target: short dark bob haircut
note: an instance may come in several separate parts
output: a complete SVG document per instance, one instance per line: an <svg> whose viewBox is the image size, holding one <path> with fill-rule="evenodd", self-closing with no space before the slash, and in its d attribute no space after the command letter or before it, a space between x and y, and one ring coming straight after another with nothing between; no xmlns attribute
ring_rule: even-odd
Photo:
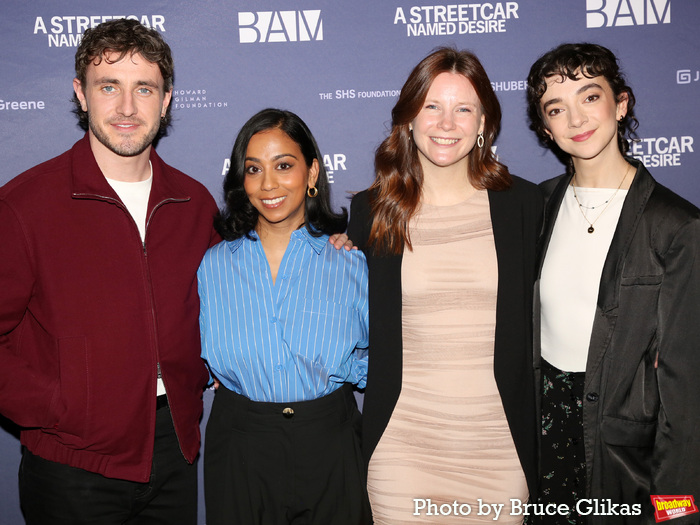
<svg viewBox="0 0 700 525"><path fill-rule="evenodd" d="M344 207L339 215L332 211L330 201L330 187L322 157L316 141L308 127L300 117L290 111L268 108L257 113L245 123L238 134L231 154L229 171L225 178L223 187L224 191L225 206L215 219L215 228L223 238L229 241L245 236L252 240L250 233L254 230L258 222L258 211L250 202L244 188L246 155L249 142L255 134L273 129L280 129L299 145L307 167L311 167L314 159L318 160L319 170L316 186L318 193L314 198L305 196L305 226L312 235L332 234L344 232L347 225L347 211Z"/></svg>
<svg viewBox="0 0 700 525"><path fill-rule="evenodd" d="M102 60L106 60L105 53L117 53L117 58L107 63L118 62L128 55L140 54L148 61L158 66L164 80L164 93L172 90L174 79L174 64L170 47L159 32L143 25L138 20L130 19L115 19L100 24L92 28L88 28L84 33L75 55L75 66L76 78L80 81L81 86L85 86L87 69L90 64L99 64ZM80 125L86 132L89 127L88 113L83 110L75 93L73 99L75 107L73 112L78 116ZM159 136L164 134L171 121L170 104L165 115L161 120Z"/></svg>
<svg viewBox="0 0 700 525"><path fill-rule="evenodd" d="M542 55L532 66L528 75L527 88L528 115L531 129L535 132L543 145L553 147L553 142L546 133L546 127L540 106L540 101L547 89L547 79L554 76L576 80L580 74L588 78L603 76L608 82L617 101L625 92L628 98L626 115L618 122L618 148L624 156L629 148L628 139L635 137L635 131L639 124L634 114L635 99L632 89L628 86L619 66L616 56L608 49L600 45L589 43L567 43L559 46Z"/></svg>

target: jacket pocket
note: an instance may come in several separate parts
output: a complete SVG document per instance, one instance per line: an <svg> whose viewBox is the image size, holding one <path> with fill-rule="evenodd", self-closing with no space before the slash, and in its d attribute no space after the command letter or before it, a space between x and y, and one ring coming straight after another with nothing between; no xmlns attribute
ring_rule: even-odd
<svg viewBox="0 0 700 525"><path fill-rule="evenodd" d="M601 438L606 444L616 446L639 447L652 447L654 443L657 425L655 420L647 422L623 419L611 416L603 416L601 427Z"/></svg>
<svg viewBox="0 0 700 525"><path fill-rule="evenodd" d="M59 414L58 421L54 427L58 432L82 438L88 416L89 402L87 380L88 371L87 352L87 345L85 337L60 338L58 344L59 350L60 396L63 407Z"/></svg>
<svg viewBox="0 0 700 525"><path fill-rule="evenodd" d="M646 286L659 285L662 283L663 275L659 274L660 275L635 276L621 277L621 286Z"/></svg>

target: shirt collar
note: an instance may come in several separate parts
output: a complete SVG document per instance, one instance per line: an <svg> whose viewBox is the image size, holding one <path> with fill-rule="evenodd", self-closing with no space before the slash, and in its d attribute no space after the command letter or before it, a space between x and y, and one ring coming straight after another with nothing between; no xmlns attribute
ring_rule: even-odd
<svg viewBox="0 0 700 525"><path fill-rule="evenodd" d="M317 237L312 235L306 227L302 227L292 233L292 238L299 237L297 238L302 238L308 242L308 243L316 253L316 254L320 254L323 250L325 246L328 241L328 235L321 235Z"/></svg>
<svg viewBox="0 0 700 525"><path fill-rule="evenodd" d="M302 227L292 232L290 241L297 239L306 241L317 254L321 253L325 247L325 245L328 241L328 235L323 235L316 237L311 234L306 227ZM242 244L248 237L244 236L228 242L228 246L232 253L235 253ZM253 241L259 241L259 237L255 231L256 230L251 230L248 235Z"/></svg>
<svg viewBox="0 0 700 525"><path fill-rule="evenodd" d="M108 183L101 171L96 161L90 145L88 132L72 147L72 170L73 196L105 196L116 199L117 194ZM152 147L150 153L151 171L153 179L149 201L155 203L168 199L177 200L190 200L190 195L182 189L175 178L175 170L163 162Z"/></svg>

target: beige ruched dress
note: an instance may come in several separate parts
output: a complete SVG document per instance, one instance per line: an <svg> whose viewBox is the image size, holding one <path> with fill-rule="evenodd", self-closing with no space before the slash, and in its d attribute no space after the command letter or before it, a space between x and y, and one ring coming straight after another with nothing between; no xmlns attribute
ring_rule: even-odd
<svg viewBox="0 0 700 525"><path fill-rule="evenodd" d="M405 250L402 263L403 372L401 393L389 423L371 459L368 476L368 489L376 524L431 523L494 523L494 505L504 504L496 523L519 524L523 516L511 515L510 498L527 502L528 490L507 423L493 374L493 362L498 272L487 191L479 191L463 202L453 206L423 205L409 225L413 251ZM487 515L486 505L492 505Z"/></svg>

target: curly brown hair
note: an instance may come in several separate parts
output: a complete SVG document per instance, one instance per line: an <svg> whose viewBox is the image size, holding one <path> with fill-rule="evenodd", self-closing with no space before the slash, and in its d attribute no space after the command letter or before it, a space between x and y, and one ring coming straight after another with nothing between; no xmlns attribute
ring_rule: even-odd
<svg viewBox="0 0 700 525"><path fill-rule="evenodd" d="M608 49L600 45L589 43L567 43L559 46L542 55L532 66L528 75L527 88L528 115L530 122L530 127L537 135L542 144L551 147L554 143L546 132L546 127L540 105L540 101L547 89L547 79L554 76L576 80L582 75L589 78L603 76L608 82L617 101L624 94L628 96L626 113L618 124L618 148L624 156L629 148L628 139L633 137L639 124L634 114L635 98L631 87L627 84L615 55ZM570 157L567 163L571 165Z"/></svg>
<svg viewBox="0 0 700 525"><path fill-rule="evenodd" d="M87 29L84 33L75 55L75 66L76 78L84 85L88 66L92 63L98 65L105 57L105 53L118 53L117 58L110 60L109 63L118 62L128 54L138 53L148 61L157 64L164 79L164 89L166 93L172 89L174 78L174 65L171 50L159 32L143 25L138 20L130 19L115 19L100 24L93 28ZM78 117L80 126L87 131L89 125L88 114L82 108L77 96L73 93L74 111ZM165 115L161 121L160 134L163 134L171 122L170 104Z"/></svg>

